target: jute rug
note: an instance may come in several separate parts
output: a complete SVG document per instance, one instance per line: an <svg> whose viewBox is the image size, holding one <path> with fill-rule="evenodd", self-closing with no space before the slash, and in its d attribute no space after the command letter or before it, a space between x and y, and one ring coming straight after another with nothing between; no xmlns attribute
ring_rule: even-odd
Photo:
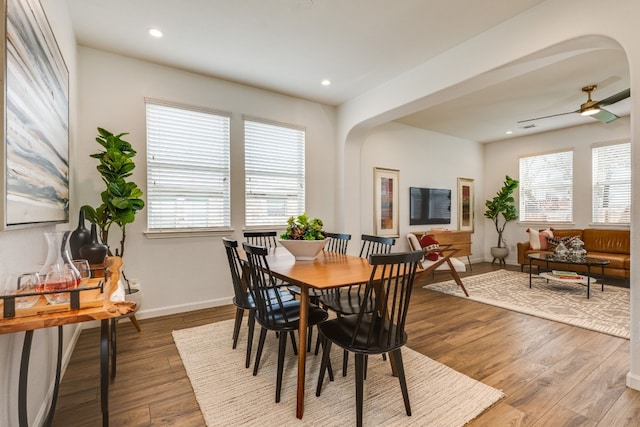
<svg viewBox="0 0 640 427"><path fill-rule="evenodd" d="M242 327L237 349L231 350L233 322L229 320L189 329L173 331L173 336L205 420L208 426L336 426L355 425L355 389L352 363L345 378L337 371L334 383L325 379L321 397L315 396L320 357L308 352L304 418L300 421L295 417L296 399L297 359L288 343L284 372L283 386L280 403L275 403L277 340L272 332L268 335L258 375L252 377L253 359L251 368L244 369L246 346L246 324ZM389 365L379 357L370 357L364 396L364 426L374 426L461 426L476 417L504 396L502 392L468 377L406 347L402 349L412 411L412 416L406 416L398 379L391 376ZM334 370L341 370L342 356L340 351L332 352Z"/></svg>
<svg viewBox="0 0 640 427"><path fill-rule="evenodd" d="M563 283L544 279L534 275L531 290L529 286L529 274L515 271L499 270L493 272L462 278L463 282L469 294L469 299L523 313L580 327L628 339L630 335L630 296L629 289L606 285L602 293L600 283L592 283L590 298L586 299L586 286L575 283ZM454 280L425 285L425 288L460 297L466 298Z"/></svg>

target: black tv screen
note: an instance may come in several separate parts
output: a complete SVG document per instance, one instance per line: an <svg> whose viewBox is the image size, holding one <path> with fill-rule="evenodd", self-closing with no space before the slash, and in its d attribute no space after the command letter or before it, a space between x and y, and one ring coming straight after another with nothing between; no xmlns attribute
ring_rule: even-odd
<svg viewBox="0 0 640 427"><path fill-rule="evenodd" d="M410 225L433 224L449 224L451 221L451 190L447 189L419 188L417 187L410 187Z"/></svg>

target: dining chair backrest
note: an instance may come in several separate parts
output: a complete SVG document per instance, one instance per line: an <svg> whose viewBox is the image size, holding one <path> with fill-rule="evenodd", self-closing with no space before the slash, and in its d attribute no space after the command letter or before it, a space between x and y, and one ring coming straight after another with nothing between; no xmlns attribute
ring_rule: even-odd
<svg viewBox="0 0 640 427"><path fill-rule="evenodd" d="M362 346L363 349L372 345L380 346L391 349L404 345L407 338L404 328L418 263L422 257L422 251L415 251L391 254L374 254L369 257L369 262L373 267L370 278L366 286L364 293L365 298L373 298L375 310L371 311L362 306L357 316L351 339L351 345L355 347Z"/></svg>
<svg viewBox="0 0 640 427"><path fill-rule="evenodd" d="M395 244L395 239L388 237L382 237L362 234L364 235L361 236L362 244L359 257L366 258L373 254L389 254L392 248Z"/></svg>
<svg viewBox="0 0 640 427"><path fill-rule="evenodd" d="M349 242L351 238L351 234L341 233L325 233L326 237L330 239L327 243L324 249L325 251L338 253L341 254L346 254Z"/></svg>
<svg viewBox="0 0 640 427"><path fill-rule="evenodd" d="M244 232L245 241L252 245L263 246L269 248L273 248L277 246L277 231L255 231L253 232Z"/></svg>
<svg viewBox="0 0 640 427"><path fill-rule="evenodd" d="M222 240L225 247L231 274L234 291L234 295L236 300L236 304L246 308L250 306L248 299L248 294L246 290L246 287L243 283L243 262L240 258L237 250L238 246L238 242L236 240L223 237Z"/></svg>
<svg viewBox="0 0 640 427"><path fill-rule="evenodd" d="M251 245L245 242L243 248L246 254L249 279L246 282L257 311L256 314L258 321L266 327L275 326L278 319L288 323L287 312L283 307L283 301L280 294L277 290L275 277L272 274L267 261L268 248L261 246Z"/></svg>

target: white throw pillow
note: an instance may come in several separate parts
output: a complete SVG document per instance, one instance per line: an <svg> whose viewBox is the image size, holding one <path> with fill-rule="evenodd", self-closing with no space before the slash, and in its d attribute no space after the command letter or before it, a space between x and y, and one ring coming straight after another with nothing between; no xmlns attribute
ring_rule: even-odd
<svg viewBox="0 0 640 427"><path fill-rule="evenodd" d="M530 249L535 250L547 250L548 245L547 242L547 237L553 237L553 229L549 227L548 229L538 231L538 230L529 227L526 231L529 233L529 237Z"/></svg>

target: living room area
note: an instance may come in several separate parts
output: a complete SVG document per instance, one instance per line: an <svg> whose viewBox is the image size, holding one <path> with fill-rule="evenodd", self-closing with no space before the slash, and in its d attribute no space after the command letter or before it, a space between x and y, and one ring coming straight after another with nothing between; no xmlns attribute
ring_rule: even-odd
<svg viewBox="0 0 640 427"><path fill-rule="evenodd" d="M512 221L503 235L509 250L506 270L519 270L517 244L528 239L527 229L552 227L579 229L595 228L592 218L592 150L595 145L630 142L633 148L640 137L637 115L640 100L633 95L624 101L631 112L607 124L579 117L574 126L559 128L540 122L537 129L526 129L526 123L512 123L510 130L498 123L483 131L492 138L482 140L447 128L463 125L448 123L440 113L456 111L460 118L475 116L490 123L495 110L479 101L483 96L495 105L528 84L525 75L548 66L552 69L529 90L531 97L544 88L556 89L555 98L548 98L547 110L567 112L557 105L568 98L574 109L587 98L580 88L596 82L602 85L592 96L598 100L624 88L639 88L640 44L632 12L640 12L635 0L627 0L615 11L595 0L535 1L530 9L444 51L365 91L340 102L322 102L284 92L243 84L241 79L220 78L76 41L70 11L57 7L57 0L42 0L70 71L70 223L0 232L0 250L11 267L25 269L45 258L42 231L68 229L76 223L80 205L98 203L101 183L90 155L95 151L96 127L102 126L116 133L127 131L140 159L134 177L147 194L145 102L153 100L223 112L231 122L230 144L231 216L228 228L206 233L173 233L149 231L145 210L128 229L125 270L144 287L144 298L138 314L144 334L139 334L123 322L120 350L138 349L143 359L125 355L122 373L140 371L157 355L160 361L147 385L164 387L159 394L171 395L173 379L181 393L191 393L188 378L174 369L181 362L165 329L178 329L231 319L231 284L221 239L229 235L240 240L245 229L244 146L243 122L249 118L294 125L305 130L306 208L310 216L322 218L328 231L352 233L350 252L357 254L360 234L376 234L374 169L381 168L397 171L399 218L395 252L409 250L404 235L430 226L409 224L409 187L452 189L451 222L433 227L458 230L457 188L459 178L472 180L475 189L470 261L472 268L465 277L494 271L490 250L497 236L492 223L483 217L485 202L501 187L506 175L519 179L521 157L569 150L572 154L573 218L560 223ZM539 320L428 291L416 292L413 348L483 379L489 377L497 384L510 383L493 364L509 359L509 370L523 376L503 388L514 391L549 358L553 359L552 393L563 393L563 374L588 358L601 355L619 383L640 391L640 301L637 292L640 275L631 269L630 340L550 325ZM0 421L15 420L15 387L21 340L0 335L0 357L7 369L0 376L5 412ZM29 402L46 401L53 369L48 356L54 347L51 333L41 331L34 342L32 387ZM622 72L608 67L579 76L560 73L552 64L595 51L624 64ZM95 339L98 330L82 332L80 328L65 328L64 363L75 357L95 358L88 344L75 345L81 333ZM631 224L608 226L615 229L632 230L639 221L640 175L632 174ZM522 347L499 351L496 347L474 360L474 350L500 346L496 337L507 340L514 334L522 338ZM92 368L82 364L79 371L69 370L70 386L89 387L80 376ZM586 391L587 372L580 372L581 377L570 377L576 393ZM543 398L527 404L527 393L522 388L521 403L534 413ZM424 111L431 118L422 128L409 117ZM517 360L536 346L545 347L532 359ZM67 394L63 412L83 396ZM639 252L640 238L631 234L632 256ZM595 364L584 365L598 370L597 384L607 384L607 379ZM632 171L640 166L636 150L632 149ZM120 375L112 392L129 384ZM113 401L126 407L136 395ZM318 6L318 1L299 1L305 8ZM488 423L507 415L499 409ZM519 91L521 103L527 105L526 91ZM521 120L543 115L533 110ZM534 337L537 327L548 341ZM149 350L156 343L162 347L157 354ZM552 401L562 407L562 397L555 396ZM189 397L185 406L192 408L196 401ZM167 375L160 385L154 375ZM425 277L416 289L431 283ZM82 1L68 0L68 8ZM32 403L32 415L41 409ZM570 396L574 408L578 394ZM153 418L145 412L139 419ZM474 100L467 106L460 99Z"/></svg>

